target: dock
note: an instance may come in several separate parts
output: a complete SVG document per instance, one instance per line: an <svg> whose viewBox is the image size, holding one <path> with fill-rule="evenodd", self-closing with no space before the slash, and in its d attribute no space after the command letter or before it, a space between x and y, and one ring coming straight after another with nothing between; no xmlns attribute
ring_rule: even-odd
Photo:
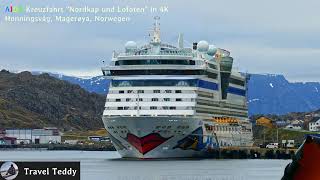
<svg viewBox="0 0 320 180"><path fill-rule="evenodd" d="M207 153L207 158L222 159L292 159L297 149L284 149L280 148L276 149L270 149L254 147L238 148L232 147L234 148L222 148L218 150L212 150ZM14 149L21 150L50 150L57 151L59 150L64 151L68 150L89 151L116 151L112 144L96 145L98 144L92 145L83 145L75 144L77 145L63 144L48 144L46 145L28 144L26 145L0 145L0 151L10 150Z"/></svg>
<svg viewBox="0 0 320 180"><path fill-rule="evenodd" d="M297 149L283 149L279 148L275 149L257 148L251 147L249 148L222 148L218 150L214 150L208 153L208 156L212 158L221 159L290 159L294 156Z"/></svg>

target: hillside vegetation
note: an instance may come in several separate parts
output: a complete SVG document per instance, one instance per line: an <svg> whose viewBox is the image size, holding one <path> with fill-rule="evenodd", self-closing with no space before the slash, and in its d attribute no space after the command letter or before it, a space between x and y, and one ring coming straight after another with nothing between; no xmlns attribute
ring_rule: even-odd
<svg viewBox="0 0 320 180"><path fill-rule="evenodd" d="M48 126L52 126L60 128L62 130L89 130L98 129L103 127L101 118L104 107L105 96L94 93L90 93L83 89L78 85L72 84L66 81L60 80L47 74L33 75L29 72L23 72L16 74L3 70L0 73L0 128L40 128Z"/></svg>

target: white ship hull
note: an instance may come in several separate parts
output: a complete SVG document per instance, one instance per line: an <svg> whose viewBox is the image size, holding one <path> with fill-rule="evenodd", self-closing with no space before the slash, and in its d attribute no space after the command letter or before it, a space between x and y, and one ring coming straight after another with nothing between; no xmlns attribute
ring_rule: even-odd
<svg viewBox="0 0 320 180"><path fill-rule="evenodd" d="M204 157L213 156L212 151L217 150L219 146L217 138L214 134L208 134L205 129L204 122L199 119L184 117L113 117L104 116L103 120L104 124L115 147L122 157L127 158L175 158L198 157Z"/></svg>
<svg viewBox="0 0 320 180"><path fill-rule="evenodd" d="M134 41L128 41L125 46L124 52L113 52L110 64L102 68L103 75L111 80L106 100L103 122L115 147L122 157L131 158L169 158L192 157L205 157L214 155L218 148L233 146L240 147L252 145L252 128L248 118L247 94L246 83L247 77L238 72L232 71L233 59L228 51L214 46L205 41L194 42L192 47L183 47L183 37L179 37L179 47L161 42L158 18L156 18L155 26L149 43L139 47Z"/></svg>

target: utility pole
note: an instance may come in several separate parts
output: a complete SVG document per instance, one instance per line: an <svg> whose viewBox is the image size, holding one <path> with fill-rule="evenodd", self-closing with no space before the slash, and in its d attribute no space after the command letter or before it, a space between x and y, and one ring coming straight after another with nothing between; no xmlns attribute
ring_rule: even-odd
<svg viewBox="0 0 320 180"><path fill-rule="evenodd" d="M279 129L278 125L276 125L277 133L277 143L279 143L279 133L278 129Z"/></svg>
<svg viewBox="0 0 320 180"><path fill-rule="evenodd" d="M265 145L265 127L263 127L263 145Z"/></svg>

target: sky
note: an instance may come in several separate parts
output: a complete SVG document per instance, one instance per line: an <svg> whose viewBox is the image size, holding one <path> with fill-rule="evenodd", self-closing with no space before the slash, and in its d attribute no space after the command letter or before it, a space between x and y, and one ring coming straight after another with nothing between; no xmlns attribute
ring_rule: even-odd
<svg viewBox="0 0 320 180"><path fill-rule="evenodd" d="M305 81L315 81L320 82L320 21L319 0L270 0L266 1L248 0L196 0L109 0L105 1L97 0L40 0L22 0L10 1L6 0L0 2L0 60L0 69L56 72L68 75L89 76L101 75L100 69L103 61L110 62L112 50L123 51L125 43L130 40L136 41L139 45L143 45L149 41L148 32L152 25L154 16L160 16L162 42L166 42L176 45L179 32L184 34L185 46L189 46L193 42L204 40L218 47L229 50L234 59L234 66L242 72L257 73L283 74L290 82ZM98 7L123 6L140 7L149 6L168 6L169 13L126 14L132 18L129 23L100 23L82 24L78 23L64 24L54 23L50 24L12 23L4 22L5 7L11 4L16 5L30 5L36 7L48 6L64 7L68 5Z"/></svg>

